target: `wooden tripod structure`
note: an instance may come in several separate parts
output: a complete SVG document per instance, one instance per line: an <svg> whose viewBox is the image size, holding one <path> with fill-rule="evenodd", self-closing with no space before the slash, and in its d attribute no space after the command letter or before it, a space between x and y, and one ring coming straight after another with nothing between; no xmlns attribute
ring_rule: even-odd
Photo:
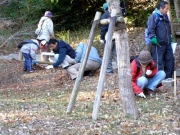
<svg viewBox="0 0 180 135"><path fill-rule="evenodd" d="M112 41L113 31L115 34L115 38L117 54L117 58L119 81L119 91L124 113L133 116L134 118L138 118L139 114L136 103L133 91L132 90L131 81L129 53L129 46L128 39L125 22L122 16L119 0L107 0L108 6L109 4L108 8L111 14L111 18L100 21L101 24L105 24L109 23L109 25L107 39L105 46L104 54L99 78L96 95L92 114L92 119L97 121L99 109L101 96L102 94L103 86L105 78L108 61L110 55L110 51L112 47ZM72 112L72 108L75 103L75 100L77 96L78 91L82 76L84 72L84 68L87 61L87 60L92 42L94 38L94 32L99 22L98 21L100 18L100 13L97 12L95 16L98 20L94 19L91 30L90 35L88 39L88 43L83 61L81 65L80 70L73 89L69 104L68 105L67 110L67 114L71 113Z"/></svg>

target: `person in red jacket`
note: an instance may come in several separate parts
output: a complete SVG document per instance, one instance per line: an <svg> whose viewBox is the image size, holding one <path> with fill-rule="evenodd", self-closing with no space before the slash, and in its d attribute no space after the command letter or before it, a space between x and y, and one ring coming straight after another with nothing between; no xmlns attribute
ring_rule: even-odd
<svg viewBox="0 0 180 135"><path fill-rule="evenodd" d="M155 62L153 61L151 55L149 51L141 51L138 57L133 60L130 65L132 78L132 87L135 94L137 96L144 98L146 98L145 93L144 95L143 91L147 90L153 93L158 84L160 84L164 79L166 75L164 71L162 70L159 71L157 70Z"/></svg>

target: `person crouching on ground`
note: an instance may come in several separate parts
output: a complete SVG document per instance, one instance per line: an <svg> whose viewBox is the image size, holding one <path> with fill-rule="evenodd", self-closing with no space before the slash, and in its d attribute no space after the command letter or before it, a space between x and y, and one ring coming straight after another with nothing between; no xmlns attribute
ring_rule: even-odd
<svg viewBox="0 0 180 135"><path fill-rule="evenodd" d="M65 69L69 66L75 63L75 58L76 54L73 48L67 43L62 40L50 39L48 43L49 48L55 53L55 56L52 58L50 58L50 61L54 62L53 65L51 65L47 67L46 68L46 69L55 68L59 66L60 66Z"/></svg>
<svg viewBox="0 0 180 135"><path fill-rule="evenodd" d="M157 71L157 69L155 63L152 59L151 55L149 51L141 51L138 57L133 60L130 65L132 78L132 87L135 94L135 95L143 98L147 98L146 97L144 93L147 92L146 91L151 93L154 94L155 89L164 79L166 75L164 71L163 70ZM143 94L143 90L144 92Z"/></svg>
<svg viewBox="0 0 180 135"><path fill-rule="evenodd" d="M31 73L33 72L32 65L32 61L35 65L36 63L36 53L38 49L42 48L44 48L42 47L46 45L46 41L45 40L39 41L40 40L30 39L32 40L28 40L30 41L26 43L21 47L20 52L22 52L23 55L25 60L24 63L24 68L23 70L28 72Z"/></svg>
<svg viewBox="0 0 180 135"><path fill-rule="evenodd" d="M83 43L81 43L77 45L76 50L76 54L75 61L76 59L76 64L73 65L67 68L67 71L70 75L72 79L73 80L75 81L78 75L80 67L81 64L85 55L85 53L87 45ZM96 48L92 46L90 50L86 65L85 64L85 68L84 71L87 72L91 73L91 71L95 71L99 69L101 65L102 61L98 54L98 52Z"/></svg>

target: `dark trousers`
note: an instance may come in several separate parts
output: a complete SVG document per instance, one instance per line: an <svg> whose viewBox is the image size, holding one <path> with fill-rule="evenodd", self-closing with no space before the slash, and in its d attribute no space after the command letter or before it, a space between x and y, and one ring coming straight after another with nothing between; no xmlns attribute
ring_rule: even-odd
<svg viewBox="0 0 180 135"><path fill-rule="evenodd" d="M27 72L32 71L32 56L31 58L30 54L24 53L22 53L24 57L25 61L24 62L24 70L25 70L29 71Z"/></svg>
<svg viewBox="0 0 180 135"><path fill-rule="evenodd" d="M154 61L156 64L158 71L163 70L164 70L166 74L166 78L172 78L174 70L174 58L172 49L171 45L159 45L161 46L156 45L152 45L152 57Z"/></svg>

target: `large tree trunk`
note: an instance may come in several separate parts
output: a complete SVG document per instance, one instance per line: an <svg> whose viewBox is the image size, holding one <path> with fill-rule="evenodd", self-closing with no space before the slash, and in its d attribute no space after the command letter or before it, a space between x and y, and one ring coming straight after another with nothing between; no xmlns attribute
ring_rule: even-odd
<svg viewBox="0 0 180 135"><path fill-rule="evenodd" d="M174 4L175 8L176 16L178 19L180 16L180 8L179 10L180 5L180 1L178 0L174 0Z"/></svg>
<svg viewBox="0 0 180 135"><path fill-rule="evenodd" d="M128 37L126 29L126 26L124 22L118 22L117 24L116 22L115 32L115 36L117 55L118 74L119 76L119 88L120 98L122 102L122 105L124 113L128 115L132 116L135 118L139 118L139 112L137 107L135 98L134 93L132 89L131 81L130 64L129 48ZM119 10L119 0L107 0L108 3L110 7L109 10L116 9L117 13L117 15L121 15L122 16L121 10Z"/></svg>
<svg viewBox="0 0 180 135"><path fill-rule="evenodd" d="M125 114L133 116L135 118L139 118L139 114L133 90L132 89L131 80L130 65L129 48L128 38L126 28L118 30L115 33L115 37L117 54L118 76L119 74L119 88L120 98L122 102L122 104L123 110ZM122 23L121 25L123 25Z"/></svg>

